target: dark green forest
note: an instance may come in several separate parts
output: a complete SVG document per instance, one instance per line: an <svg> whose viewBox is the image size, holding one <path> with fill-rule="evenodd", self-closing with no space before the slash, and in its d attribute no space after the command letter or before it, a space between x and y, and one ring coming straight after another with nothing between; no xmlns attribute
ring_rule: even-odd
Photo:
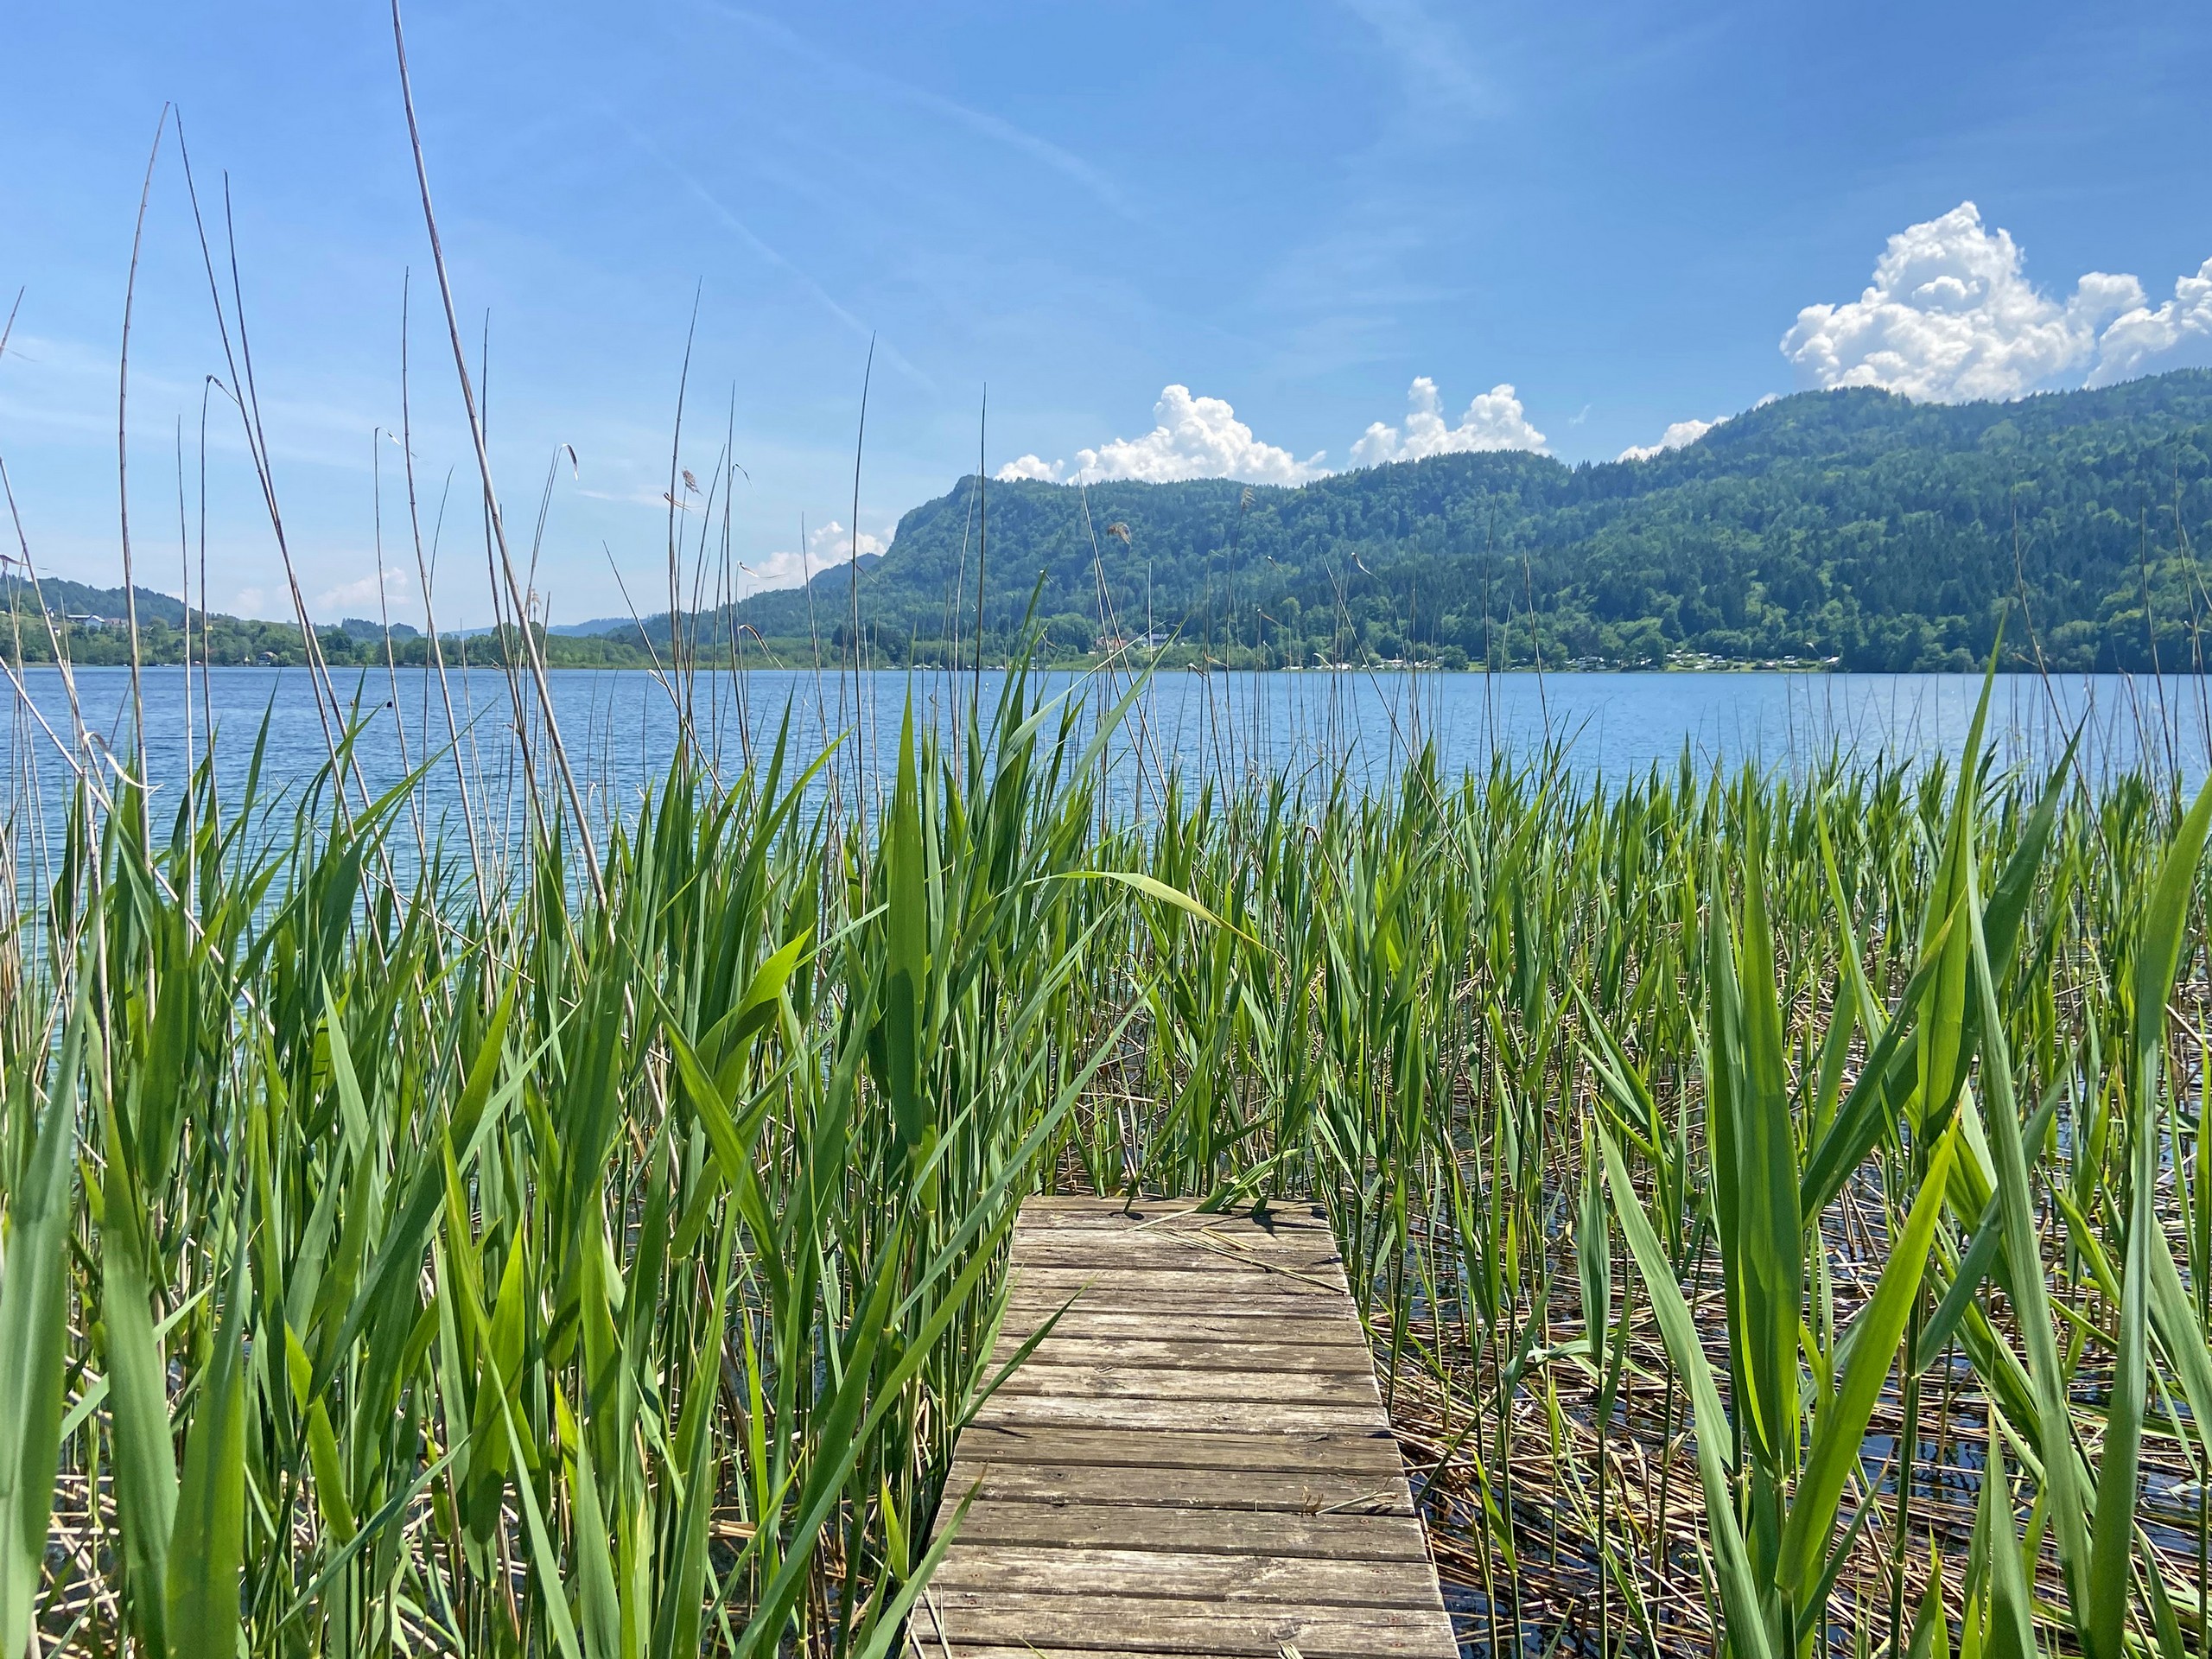
<svg viewBox="0 0 2212 1659"><path fill-rule="evenodd" d="M1925 405L1871 389L1800 394L1747 410L1689 447L1645 461L1575 465L1521 452L1450 455L1338 474L1294 489L1224 480L1076 486L963 480L949 493L906 512L886 555L860 562L859 601L868 659L884 665L976 659L978 569L987 580L980 626L984 661L1005 661L1033 622L1046 658L1075 659L1119 641L1158 648L1164 662L1272 667L1401 661L1459 666L1637 667L1788 664L1867 671L1967 670L1987 656L2003 623L2005 665L2067 671L2201 668L2200 627L2212 607L2198 553L2212 532L2212 371L2184 371L2104 389L2048 394L2005 404ZM840 566L804 588L760 594L727 611L684 619L687 645L704 660L725 661L734 626L746 660L846 659L854 573ZM14 628L0 645L20 661L49 660L48 615L78 663L128 662L123 592L48 581L43 594L11 577L0 586ZM666 613L645 620L539 636L554 666L639 666L668 656ZM219 664L297 664L305 653L295 626L194 613L194 648ZM141 653L148 664L181 660L183 606L140 588ZM353 618L317 631L333 664L382 664L388 647L380 625ZM501 664L510 640L481 634L442 640L448 663ZM389 648L398 665L421 664L429 642L397 626Z"/></svg>
<svg viewBox="0 0 2212 1659"><path fill-rule="evenodd" d="M1269 665L1402 658L1464 665L1621 666L1792 661L1894 671L1967 668L1988 652L2005 613L2007 664L2074 671L2196 666L2198 621L2212 612L2196 555L2212 530L2212 372L2186 371L2100 389L1959 406L1925 405L1871 389L1801 394L1750 410L1690 447L1642 461L1573 465L1522 452L1451 455L1335 475L1298 488L1249 487L1228 480L1076 486L967 480L904 517L888 553L860 576L862 622L879 661L942 660L950 635L973 658L979 551L987 558L984 655L1002 656L1032 605L1054 649L1070 654L1109 638L1173 637L1172 656ZM812 620L803 590L760 595L736 608L737 621L772 640L814 638L842 654L851 576L841 568L816 578Z"/></svg>

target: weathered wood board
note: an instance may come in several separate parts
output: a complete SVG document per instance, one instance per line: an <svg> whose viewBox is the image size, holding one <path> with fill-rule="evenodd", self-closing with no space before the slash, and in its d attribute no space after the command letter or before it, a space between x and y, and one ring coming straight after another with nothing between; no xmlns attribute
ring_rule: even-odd
<svg viewBox="0 0 2212 1659"><path fill-rule="evenodd" d="M1104 1655L1325 1659L1452 1659L1457 1647L1330 1230L1319 1212L1302 1206L1249 1215L1198 1215L1188 1202L1032 1198L1016 1223L1001 1360L1066 1305L1052 1331L961 1435L939 1526L972 1491L975 1499L911 1624L910 1651L925 1659L1096 1659Z"/></svg>

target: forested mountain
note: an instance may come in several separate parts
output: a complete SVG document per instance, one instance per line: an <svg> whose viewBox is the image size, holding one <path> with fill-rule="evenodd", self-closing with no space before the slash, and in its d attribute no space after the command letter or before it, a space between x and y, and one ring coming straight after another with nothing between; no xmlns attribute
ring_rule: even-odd
<svg viewBox="0 0 2212 1659"><path fill-rule="evenodd" d="M2005 404L1926 405L1871 389L1801 394L1750 410L1688 447L1643 461L1572 466L1527 453L1456 454L1338 474L1298 488L1248 487L1230 480L1064 486L963 480L950 493L906 513L884 559L859 579L863 620L877 660L942 658L949 632L972 657L979 552L987 557L986 655L1002 653L1033 598L1057 645L1077 650L1101 633L1178 635L1179 645L1240 664L1402 658L1551 665L1820 658L1851 669L1961 668L1986 652L2008 607L2007 655L2069 670L2192 664L2196 619L2212 613L2194 556L2212 534L2212 372L2191 371ZM812 615L804 590L760 595L737 608L737 620L771 639L816 638L841 648L851 580L842 567L816 578Z"/></svg>
<svg viewBox="0 0 2212 1659"><path fill-rule="evenodd" d="M2066 670L2198 666L2198 620L2212 621L2212 596L2196 556L2212 537L2212 371L2191 371L2005 404L1926 405L1871 390L1802 394L1750 410L1688 447L1642 461L1577 466L1519 452L1451 455L1334 475L1294 489L1220 480L1077 486L969 480L904 516L887 553L860 562L859 601L873 661L975 659L978 566L986 571L983 655L1003 660L1033 601L1052 653L1072 656L1109 639L1168 640L1166 660L1276 665L1385 659L1548 667L1813 660L1857 670L1967 668L1986 654L2005 613L2008 661ZM777 648L844 655L854 575L841 565L803 589L759 594L725 616L690 619L691 638L718 661L732 620ZM79 663L128 661L123 592L48 581L44 601ZM555 665L639 665L666 652L666 614L645 622L588 624L543 641ZM302 642L292 626L217 616L207 631L217 663L297 663ZM175 597L138 590L143 660L179 660L182 607ZM8 577L0 586L26 661L52 655L46 624L29 584ZM385 661L382 629L353 620L316 630L333 663ZM499 661L501 642L453 638L447 660ZM420 663L428 642L395 628L395 658Z"/></svg>
<svg viewBox="0 0 2212 1659"><path fill-rule="evenodd" d="M32 582L10 575L0 578L0 658L32 664L52 663L57 640L73 664L87 666L119 666L131 662L128 598L123 588L99 588L58 577ZM297 666L307 660L302 634L292 624L195 611L191 613L192 656L218 666ZM429 643L420 631L402 622L391 625L389 647L382 622L357 618L315 626L320 654L332 666L422 665L429 655ZM180 664L185 656L184 607L180 599L140 585L136 590L139 662L149 666ZM547 637L540 633L543 660L554 666L638 666L652 660L645 649L613 639ZM448 664L504 665L505 647L520 641L497 633L442 635L442 652Z"/></svg>

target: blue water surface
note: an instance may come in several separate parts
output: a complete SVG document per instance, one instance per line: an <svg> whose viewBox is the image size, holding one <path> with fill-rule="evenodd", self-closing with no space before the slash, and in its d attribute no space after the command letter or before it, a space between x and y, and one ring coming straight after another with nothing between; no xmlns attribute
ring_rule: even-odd
<svg viewBox="0 0 2212 1659"><path fill-rule="evenodd" d="M1236 782L1285 772L1317 785L1341 768L1355 788L1382 787L1422 745L1434 744L1446 775L1487 768L1497 753L1533 761L1554 748L1574 777L1597 787L1675 764L1802 770L1833 756L1916 763L1960 752L1982 683L1976 676L1722 672L1505 674L1339 671L1255 674L1163 672L1145 682L1110 742L1112 807L1147 812L1163 776ZM355 721L359 786L377 793L422 767L421 828L457 833L464 788L480 830L499 837L520 828L528 785L557 789L534 687L519 681L534 766L524 767L508 676L502 671L448 669L443 682L422 670L336 671L339 715L316 696L307 670L228 668L192 673L169 666L143 674L148 774L158 803L175 800L190 756L205 756L212 717L222 785L236 796L266 721L262 790L296 799L329 760L331 736ZM972 695L994 707L1005 676L765 669L697 674L688 692L698 744L727 774L764 755L787 712L800 764L842 734L834 788L874 793L895 759L902 709L950 742ZM2048 769L2078 726L2086 767L2100 776L2140 766L2195 788L2212 760L2206 680L2194 676L2041 677L2011 674L1995 682L1989 729L2003 765ZM639 671L550 671L553 711L588 814L598 823L629 813L667 768L679 734L677 690ZM78 668L74 700L58 670L22 670L0 739L12 781L6 799L54 811L67 795L79 720L98 772L132 762L130 671ZM1033 695L1066 700L1084 732L1129 688L1128 675L1033 674Z"/></svg>

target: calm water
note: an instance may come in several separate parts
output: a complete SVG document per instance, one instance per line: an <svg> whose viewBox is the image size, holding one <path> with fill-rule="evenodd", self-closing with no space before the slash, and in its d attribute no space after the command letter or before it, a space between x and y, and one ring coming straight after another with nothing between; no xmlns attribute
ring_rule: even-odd
<svg viewBox="0 0 2212 1659"><path fill-rule="evenodd" d="M1144 778L1179 767L1186 778L1326 770L1341 762L1364 787L1382 784L1421 743L1435 742L1448 772L1486 766L1493 752L1532 756L1555 741L1576 773L1595 783L1677 763L1686 747L1696 764L1799 768L1834 753L1916 760L1959 752L1980 685L1976 677L1720 673L1503 675L1337 672L1203 676L1177 671L1153 680L1116 739L1116 792L1140 810L1150 797ZM2048 766L2078 722L2093 770L2174 766L2192 788L2208 771L2207 683L2196 677L2079 677L2053 682L2012 675L1997 683L1992 732L2009 764ZM920 720L944 721L967 700L970 681L931 672L817 677L807 671L699 677L700 739L730 769L768 741L788 708L797 755L810 760L827 733L849 732L839 765L868 772L894 760L900 710L911 694ZM627 812L667 766L678 726L669 692L643 672L568 671L550 674L556 717L594 816ZM192 753L205 753L208 712L216 726L219 777L235 790L264 717L269 724L264 783L297 794L328 760L325 728L305 671L238 668L194 676L190 690ZM368 786L380 790L428 758L425 823L456 826L461 785L437 682L419 671L378 671L341 673L339 693L365 719L357 751ZM480 823L518 824L522 787L506 677L496 671L448 674L461 758ZM25 671L29 703L6 690L11 716L0 728L16 800L34 791L51 806L59 804L71 773L48 727L65 741L73 727L67 691L55 671ZM149 772L160 801L184 776L188 738L185 671L171 667L144 675ZM119 754L130 751L128 671L85 668L75 675L83 723ZM1087 726L1105 688L1065 673L1039 677L1048 694L1070 698ZM1002 677L986 671L981 687L988 709ZM525 712L535 718L535 696L524 681Z"/></svg>

